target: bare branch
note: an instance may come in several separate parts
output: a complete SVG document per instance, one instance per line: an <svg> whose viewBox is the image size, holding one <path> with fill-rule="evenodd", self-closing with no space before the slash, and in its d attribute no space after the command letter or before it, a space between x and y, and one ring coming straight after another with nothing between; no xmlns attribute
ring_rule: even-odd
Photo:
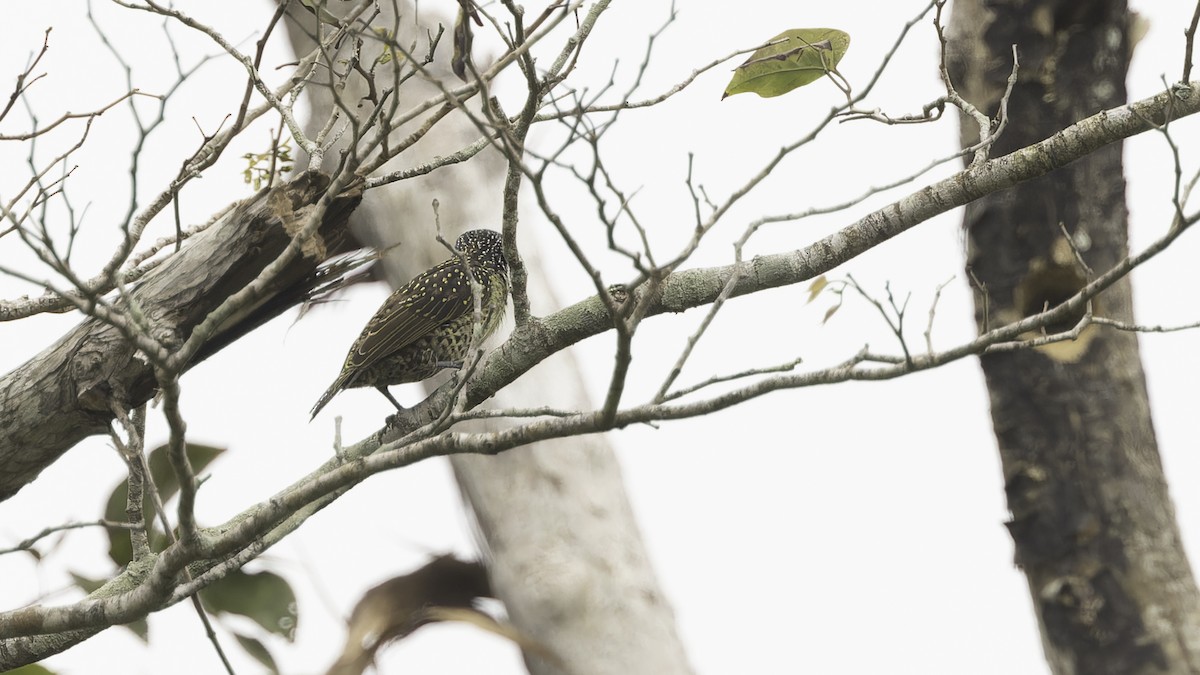
<svg viewBox="0 0 1200 675"><path fill-rule="evenodd" d="M29 132L18 134L0 134L0 141L27 141L50 132L66 121L79 119L92 120L122 102L135 96L144 96L152 98L160 98L154 95L145 93L137 89L133 89L95 110L83 113L64 113L57 119L46 126L37 128Z"/></svg>
<svg viewBox="0 0 1200 675"><path fill-rule="evenodd" d="M39 541L52 534L77 529L95 527L122 529L134 531L142 527L141 523L131 522L121 522L104 519L100 520L72 522L45 528L36 534L22 541L11 547L0 549L0 555L29 550Z"/></svg>
<svg viewBox="0 0 1200 675"><path fill-rule="evenodd" d="M954 280L953 277L941 283L936 287L933 300L932 300L928 314L928 319L926 328L923 334L926 343L927 353L933 354L934 350L932 339L933 326L937 308L942 292L946 286Z"/></svg>
<svg viewBox="0 0 1200 675"><path fill-rule="evenodd" d="M1186 83L1190 82L1191 71L1193 67L1193 59L1195 39L1198 26L1200 23L1200 2L1198 2L1189 25L1185 32L1185 46L1184 61L1181 82Z"/></svg>
<svg viewBox="0 0 1200 675"><path fill-rule="evenodd" d="M7 103L0 112L0 120L7 116L15 102L25 94L31 86L43 77L45 73L30 78L37 65L48 51L49 47L49 38L52 28L48 27L43 34L43 44L36 54L31 57L24 71L17 76L15 85Z"/></svg>

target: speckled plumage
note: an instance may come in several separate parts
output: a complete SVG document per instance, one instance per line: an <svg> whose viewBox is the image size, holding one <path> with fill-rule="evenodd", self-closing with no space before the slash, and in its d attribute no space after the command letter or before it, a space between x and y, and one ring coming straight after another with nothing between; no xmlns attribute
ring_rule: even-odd
<svg viewBox="0 0 1200 675"><path fill-rule="evenodd" d="M455 256L422 273L392 293L383 303L351 347L340 373L311 410L313 418L339 392L347 388L374 386L400 408L387 390L388 385L421 381L466 358L472 341L474 308L472 287L461 259ZM481 288L482 337L488 336L498 328L506 307L508 291L508 269L502 250L500 233L481 229L466 232L457 239L454 247L463 254L472 273Z"/></svg>

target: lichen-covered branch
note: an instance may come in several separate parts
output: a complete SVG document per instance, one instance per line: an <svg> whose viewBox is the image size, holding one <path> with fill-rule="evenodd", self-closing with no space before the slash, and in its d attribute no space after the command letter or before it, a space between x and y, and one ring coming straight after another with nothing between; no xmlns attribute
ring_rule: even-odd
<svg viewBox="0 0 1200 675"><path fill-rule="evenodd" d="M113 325L88 318L48 349L0 379L0 456L0 500L11 496L69 448L87 436L106 433L112 417L110 402L115 400L127 409L148 401L157 387L151 366ZM291 244L296 213L310 207L324 195L329 180L321 174L308 173L291 182L262 192L242 203L217 224L195 237L168 265L149 273L131 293L160 343L182 344L219 304L248 285ZM305 255L296 256L260 293L253 304L247 304L212 328L208 339L186 368L266 320L303 300L303 293L295 294L295 287L311 277L320 262L347 246L346 218L360 200L357 193L333 198L320 225L320 236L309 239Z"/></svg>

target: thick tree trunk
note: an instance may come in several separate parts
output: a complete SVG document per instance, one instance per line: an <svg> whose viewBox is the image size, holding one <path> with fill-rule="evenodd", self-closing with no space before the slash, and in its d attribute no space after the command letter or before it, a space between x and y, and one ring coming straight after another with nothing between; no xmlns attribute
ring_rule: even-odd
<svg viewBox="0 0 1200 675"><path fill-rule="evenodd" d="M1092 325L1075 341L1038 349L986 355L981 360L990 394L992 416L1003 465L1017 562L1027 575L1049 665L1054 673L1182 673L1200 668L1200 598L1182 547L1158 454L1135 334ZM1018 45L1021 64L1019 81L1008 104L1011 122L993 153L994 157L1051 135L1080 118L1124 103L1130 19L1124 0L993 2L957 1L951 23L952 73L965 96L982 109L995 112L1011 63L1011 45ZM1060 303L1084 284L1090 272L1076 261L1077 253L1093 271L1102 272L1127 255L1127 222L1121 148L1111 145L1046 176L967 205L968 269L976 281L976 313L980 326L994 326ZM1126 278L1094 300L1096 315L1132 321L1130 285ZM975 141L971 122L964 122L964 145Z"/></svg>
<svg viewBox="0 0 1200 675"><path fill-rule="evenodd" d="M555 675L560 673L674 675L692 672L676 630L673 613L657 581L626 494L618 460L604 436L590 435L541 443L495 456L456 456L452 460L456 478L478 524L489 555L492 580L514 623L525 633L551 648L566 666L561 669L527 651L526 662L533 675ZM535 400L553 400L556 404L587 408L589 404L578 377L562 375L574 371L574 360L556 357L555 371L544 371L540 379L522 378L498 395L495 407L526 405Z"/></svg>

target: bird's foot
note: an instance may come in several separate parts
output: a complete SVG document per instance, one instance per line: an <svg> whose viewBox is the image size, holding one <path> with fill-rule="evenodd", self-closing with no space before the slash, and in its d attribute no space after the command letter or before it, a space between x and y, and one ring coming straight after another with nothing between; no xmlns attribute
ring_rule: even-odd
<svg viewBox="0 0 1200 675"><path fill-rule="evenodd" d="M398 403L398 402L390 393L386 386L378 385L376 389L391 402L398 412L403 412L407 410L405 407Z"/></svg>

